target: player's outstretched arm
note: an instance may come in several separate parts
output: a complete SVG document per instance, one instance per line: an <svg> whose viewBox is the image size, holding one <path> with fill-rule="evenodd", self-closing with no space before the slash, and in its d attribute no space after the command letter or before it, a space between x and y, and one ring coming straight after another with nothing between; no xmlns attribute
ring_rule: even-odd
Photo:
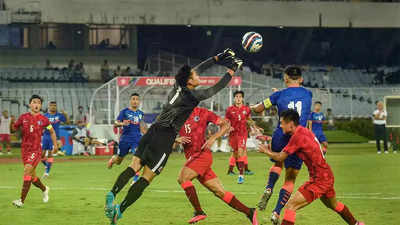
<svg viewBox="0 0 400 225"><path fill-rule="evenodd" d="M70 120L68 114L63 110L61 110L61 115L62 113L65 118L65 121L62 123L67 125L70 124Z"/></svg>
<svg viewBox="0 0 400 225"><path fill-rule="evenodd" d="M216 64L222 64L222 62L225 62L228 57L232 57L236 55L235 54L232 50L228 48L229 49L225 49L224 52L220 53L215 56L211 57L204 61L199 64L193 68L199 75L212 66Z"/></svg>
<svg viewBox="0 0 400 225"><path fill-rule="evenodd" d="M288 155L287 153L283 151L279 152L272 152L270 148L266 145L262 144L259 145L259 149L258 151L265 154L272 159L278 161L282 162L283 161L288 157Z"/></svg>
<svg viewBox="0 0 400 225"><path fill-rule="evenodd" d="M220 128L218 132L217 132L209 138L208 137L207 141L203 144L202 149L206 148L210 149L216 140L226 134L231 128L229 120L225 119L221 119L221 122L218 124L217 124Z"/></svg>
<svg viewBox="0 0 400 225"><path fill-rule="evenodd" d="M148 128L146 124L142 119L140 122L140 130L143 135L147 132Z"/></svg>
<svg viewBox="0 0 400 225"><path fill-rule="evenodd" d="M259 103L255 105L251 105L250 108L253 112L258 113L260 113L264 111L265 109L264 105L263 103Z"/></svg>

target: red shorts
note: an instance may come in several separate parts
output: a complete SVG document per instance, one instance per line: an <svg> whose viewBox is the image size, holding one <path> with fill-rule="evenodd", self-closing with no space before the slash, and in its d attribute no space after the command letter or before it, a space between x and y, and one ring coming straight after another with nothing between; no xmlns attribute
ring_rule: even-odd
<svg viewBox="0 0 400 225"><path fill-rule="evenodd" d="M245 150L246 148L247 138L247 134L246 136L242 135L234 135L229 137L229 144L233 150L234 151L236 152L240 148Z"/></svg>
<svg viewBox="0 0 400 225"><path fill-rule="evenodd" d="M199 182L203 184L207 181L213 179L217 177L211 167L213 161L212 157L212 153L209 151L204 151L206 152L201 152L200 154L189 157L187 161L184 166L189 168L193 170L199 175L197 178Z"/></svg>
<svg viewBox="0 0 400 225"><path fill-rule="evenodd" d="M24 165L29 164L35 167L37 166L41 159L42 152L40 151L26 151L22 150L22 154L21 154L23 162Z"/></svg>
<svg viewBox="0 0 400 225"><path fill-rule="evenodd" d="M0 141L3 142L10 142L10 134L0 134Z"/></svg>
<svg viewBox="0 0 400 225"><path fill-rule="evenodd" d="M323 184L315 182L308 181L300 187L299 187L298 191L303 194L303 195L307 201L308 202L310 203L319 198L323 196L327 198L331 198L336 196L334 188L333 182L330 184Z"/></svg>

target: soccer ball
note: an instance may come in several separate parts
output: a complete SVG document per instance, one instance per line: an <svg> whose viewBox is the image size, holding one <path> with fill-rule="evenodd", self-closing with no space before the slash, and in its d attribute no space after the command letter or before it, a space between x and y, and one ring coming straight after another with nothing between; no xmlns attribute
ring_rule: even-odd
<svg viewBox="0 0 400 225"><path fill-rule="evenodd" d="M243 36L242 41L242 47L248 52L253 53L257 52L262 48L263 44L263 40L262 36L258 33L254 32L248 32Z"/></svg>

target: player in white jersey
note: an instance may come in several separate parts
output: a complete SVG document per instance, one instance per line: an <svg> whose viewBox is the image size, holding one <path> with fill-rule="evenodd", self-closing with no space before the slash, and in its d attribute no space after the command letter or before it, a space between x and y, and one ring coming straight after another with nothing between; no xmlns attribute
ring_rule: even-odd
<svg viewBox="0 0 400 225"><path fill-rule="evenodd" d="M0 155L4 154L2 153L3 145L5 145L6 146L7 152L10 156L11 152L11 145L10 136L11 124L13 123L13 119L10 117L9 117L7 109L2 112L2 114L0 117Z"/></svg>

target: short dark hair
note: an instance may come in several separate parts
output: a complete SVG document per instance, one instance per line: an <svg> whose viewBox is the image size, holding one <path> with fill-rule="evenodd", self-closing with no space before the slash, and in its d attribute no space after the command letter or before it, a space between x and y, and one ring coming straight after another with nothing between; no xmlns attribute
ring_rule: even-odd
<svg viewBox="0 0 400 225"><path fill-rule="evenodd" d="M318 104L322 105L322 102L321 101L317 101L313 104Z"/></svg>
<svg viewBox="0 0 400 225"><path fill-rule="evenodd" d="M49 104L57 104L57 102L55 101L50 101Z"/></svg>
<svg viewBox="0 0 400 225"><path fill-rule="evenodd" d="M139 94L135 92L136 93L132 93L130 97L132 98L134 96L140 97L140 95Z"/></svg>
<svg viewBox="0 0 400 225"><path fill-rule="evenodd" d="M234 92L233 94L234 98L237 94L241 94L244 99L244 92L242 90L238 90Z"/></svg>
<svg viewBox="0 0 400 225"><path fill-rule="evenodd" d="M31 103L33 99L39 99L42 105L43 101L43 99L38 95L35 94L31 96L29 100L29 105Z"/></svg>
<svg viewBox="0 0 400 225"><path fill-rule="evenodd" d="M299 121L300 117L297 111L292 109L287 109L289 110L284 111L280 114L280 118L281 118L286 122L288 122L293 121L293 122L296 126L299 125Z"/></svg>
<svg viewBox="0 0 400 225"><path fill-rule="evenodd" d="M284 71L284 74L288 75L291 79L297 80L298 79L302 76L302 72L300 67L291 65L292 66L287 66Z"/></svg>
<svg viewBox="0 0 400 225"><path fill-rule="evenodd" d="M176 75L175 74L175 79L178 85L182 87L186 87L188 79L189 79L191 75L191 72L192 68L190 66L186 65L185 65L181 67Z"/></svg>

